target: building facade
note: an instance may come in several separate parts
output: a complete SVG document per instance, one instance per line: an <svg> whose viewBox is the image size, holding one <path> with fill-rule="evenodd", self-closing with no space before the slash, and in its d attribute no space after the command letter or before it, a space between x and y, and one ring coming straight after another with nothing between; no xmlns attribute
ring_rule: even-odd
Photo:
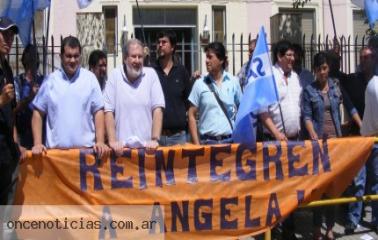
<svg viewBox="0 0 378 240"><path fill-rule="evenodd" d="M313 34L315 41L325 42L327 34L331 40L334 34L329 0L313 0L306 4L303 8L293 9L293 2L289 0L176 0L138 0L139 9L136 1L128 0L94 0L87 8L79 9L76 0L66 0L64 1L51 1L50 34L56 39L69 35L78 35L83 45L85 55L96 47L105 50L108 54L108 61L109 71L122 62L121 46L124 41L132 37L136 37L146 43L150 47L152 60L154 59L156 46L156 34L161 30L169 28L177 32L179 44L177 53L187 68L189 72L205 69L203 46L210 41L222 41L227 47L229 54L229 72L237 72L247 57L247 43L250 38L255 38L261 26L265 27L268 41L274 42L283 37L299 43L309 43ZM349 0L332 0L332 7L337 36L362 36L368 27L364 22L364 13ZM83 57L84 64L87 58Z"/></svg>

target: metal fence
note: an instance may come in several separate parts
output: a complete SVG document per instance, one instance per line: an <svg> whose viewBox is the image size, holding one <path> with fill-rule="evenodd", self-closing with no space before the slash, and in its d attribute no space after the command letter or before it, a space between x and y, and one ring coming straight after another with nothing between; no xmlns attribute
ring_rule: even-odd
<svg viewBox="0 0 378 240"><path fill-rule="evenodd" d="M342 72L351 73L356 70L359 63L359 52L362 47L366 45L368 38L365 36L360 37L342 36L336 40L339 46L341 60L340 67ZM233 34L229 39L226 35L223 41L228 53L229 64L228 71L235 75L240 69L243 64L247 61L248 55L248 43L252 38L251 33L247 36ZM37 41L39 56L41 64L39 71L45 75L53 71L60 66L60 45L62 37L57 41L52 35L47 44L45 36ZM315 36L313 35L308 37L304 35L300 44L304 51L304 59L303 66L311 71L312 67L313 57L318 51L326 51L335 48L334 39L327 35L323 40L321 35ZM183 61L189 72L191 72L198 69L202 62L201 51L203 51L204 44L193 42L188 42L178 39L177 53ZM23 73L23 67L21 63L21 56L23 51L23 47L17 37L8 58L15 74ZM113 64L112 68L121 63L121 61L117 62L116 57L122 52L109 54L107 58L112 58ZM156 56L156 45L150 44L152 56ZM184 57L186 53L190 57ZM268 48L271 49L270 42ZM118 47L120 52L122 47ZM85 62L83 65L86 66Z"/></svg>

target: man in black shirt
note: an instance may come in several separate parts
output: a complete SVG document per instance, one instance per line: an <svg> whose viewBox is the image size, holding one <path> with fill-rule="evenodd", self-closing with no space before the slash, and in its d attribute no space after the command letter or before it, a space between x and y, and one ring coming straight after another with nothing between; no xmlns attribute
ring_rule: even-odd
<svg viewBox="0 0 378 240"><path fill-rule="evenodd" d="M364 47L360 51L360 62L359 71L348 76L348 79L341 81L341 84L347 92L360 117L363 118L365 105L365 93L368 82L374 75L375 65L375 59L372 48ZM355 202L347 205L347 212L345 220L345 234L353 234L362 217L363 206L363 202ZM366 182L368 176L366 173L366 168L364 165L355 177L351 185L347 188L346 193L349 196L361 197L364 195ZM360 129L355 123L349 130L349 135L359 135Z"/></svg>
<svg viewBox="0 0 378 240"><path fill-rule="evenodd" d="M187 117L186 113L188 106L188 97L191 90L191 84L189 75L183 65L179 63L179 62L175 56L175 51L177 40L176 34L172 31L169 30L158 33L158 43L157 48L158 60L156 66L154 67L159 77L164 94L166 107L164 111L163 122L163 128L159 143L163 146L166 146L178 144L184 144L186 141Z"/></svg>
<svg viewBox="0 0 378 240"><path fill-rule="evenodd" d="M105 53L101 50L97 49L98 50L93 50L90 54L88 62L89 66L89 70L93 72L95 75L100 85L101 90L103 91L105 87L105 85L107 78L107 57Z"/></svg>
<svg viewBox="0 0 378 240"><path fill-rule="evenodd" d="M360 63L358 71L355 73L349 74L346 80L340 82L342 87L345 89L353 104L361 118L363 118L364 111L365 105L365 92L368 82L374 73L374 69L369 68L374 68L374 64L369 63L369 61L373 61L372 56L373 55L372 50L368 47L363 47L360 51ZM348 135L360 135L360 130L358 126L352 122L351 128L349 130Z"/></svg>
<svg viewBox="0 0 378 240"><path fill-rule="evenodd" d="M13 74L11 69L6 59L6 55L9 54L14 37L14 35L18 33L18 28L11 20L5 17L0 17L0 94L0 179L0 205L12 204L16 181L17 181L17 168L19 156L19 150L14 138L13 133L14 127L12 115L13 108L15 107L15 96Z"/></svg>

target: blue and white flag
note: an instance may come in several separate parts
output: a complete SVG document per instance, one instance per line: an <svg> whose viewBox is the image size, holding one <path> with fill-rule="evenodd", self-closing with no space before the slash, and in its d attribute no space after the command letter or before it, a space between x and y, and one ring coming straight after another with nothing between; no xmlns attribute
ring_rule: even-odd
<svg viewBox="0 0 378 240"><path fill-rule="evenodd" d="M34 17L35 11L44 9L50 5L50 0L1 0L0 9L0 16L6 16L10 18L16 24L19 29L19 36L21 40L23 45L25 46L30 43L31 35L32 22Z"/></svg>
<svg viewBox="0 0 378 240"><path fill-rule="evenodd" d="M241 100L236 118L234 131L233 132L233 138L234 142L252 145L256 144L256 129L257 115L259 110L266 108L270 105L276 103L278 98L277 92L267 45L264 28L261 27L256 45L256 47L249 65L247 77L248 82Z"/></svg>
<svg viewBox="0 0 378 240"><path fill-rule="evenodd" d="M77 0L78 5L80 9L81 9L85 8L89 6L93 0Z"/></svg>
<svg viewBox="0 0 378 240"><path fill-rule="evenodd" d="M364 0L364 5L366 16L367 16L370 28L374 28L375 21L378 20L378 0Z"/></svg>

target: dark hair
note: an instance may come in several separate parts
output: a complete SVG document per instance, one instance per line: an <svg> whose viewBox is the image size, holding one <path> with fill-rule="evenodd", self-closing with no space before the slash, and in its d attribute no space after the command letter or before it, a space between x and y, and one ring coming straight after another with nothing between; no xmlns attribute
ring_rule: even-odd
<svg viewBox="0 0 378 240"><path fill-rule="evenodd" d="M371 49L377 50L378 48L378 36L374 35L376 36L372 36L369 38L368 45Z"/></svg>
<svg viewBox="0 0 378 240"><path fill-rule="evenodd" d="M257 39L255 38L256 39L251 39L248 44L249 45L254 44L252 43L256 44L257 43Z"/></svg>
<svg viewBox="0 0 378 240"><path fill-rule="evenodd" d="M330 76L333 77L337 77L338 73L340 70L340 62L341 58L339 54L333 50L329 50L327 53L328 63L330 70Z"/></svg>
<svg viewBox="0 0 378 240"><path fill-rule="evenodd" d="M281 56L285 55L288 50L294 50L292 45L290 41L284 40L280 40L282 41L277 42L274 47L273 50L273 62L274 64L277 63L278 59L277 55Z"/></svg>
<svg viewBox="0 0 378 240"><path fill-rule="evenodd" d="M314 69L316 69L320 67L321 65L325 64L325 63L329 65L329 54L323 51L320 52L315 55L314 56L314 61L313 65Z"/></svg>
<svg viewBox="0 0 378 240"><path fill-rule="evenodd" d="M166 37L169 39L171 45L175 48L177 43L177 37L175 32L171 30L166 30L159 32L157 35L157 39L161 38Z"/></svg>
<svg viewBox="0 0 378 240"><path fill-rule="evenodd" d="M78 46L80 54L81 52L81 46L79 41L78 38L75 37L70 35L70 36L64 38L61 44L61 54L64 54L64 47L67 46L68 46L72 48L77 48Z"/></svg>
<svg viewBox="0 0 378 240"><path fill-rule="evenodd" d="M204 52L212 51L216 55L219 60L223 60L223 63L222 66L224 70L227 66L227 59L226 52L225 48L223 44L219 42L214 42L210 43L205 47Z"/></svg>
<svg viewBox="0 0 378 240"><path fill-rule="evenodd" d="M293 43L292 46L292 48L295 54L299 54L298 55L302 60L304 57L304 53L303 49L301 45L297 43Z"/></svg>
<svg viewBox="0 0 378 240"><path fill-rule="evenodd" d="M107 58L106 54L102 50L96 49L98 50L94 50L90 53L88 61L89 68L94 68L96 66L100 59Z"/></svg>
<svg viewBox="0 0 378 240"><path fill-rule="evenodd" d="M36 46L31 44L28 44L24 50L21 58L21 62L25 70L34 68L34 66L36 70L39 66L40 61L39 60L38 50Z"/></svg>

